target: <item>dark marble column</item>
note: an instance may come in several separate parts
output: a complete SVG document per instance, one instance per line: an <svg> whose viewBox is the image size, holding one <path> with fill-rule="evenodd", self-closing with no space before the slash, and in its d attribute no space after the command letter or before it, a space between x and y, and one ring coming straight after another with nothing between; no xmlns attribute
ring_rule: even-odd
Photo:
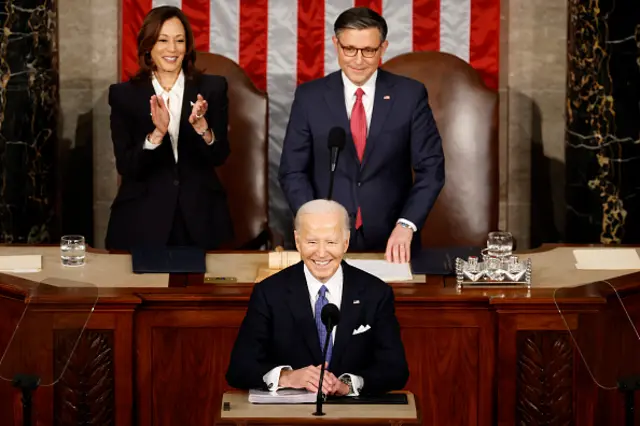
<svg viewBox="0 0 640 426"><path fill-rule="evenodd" d="M58 105L58 76L56 36L56 0L0 0L0 116L0 243L39 243L51 241L54 232L55 206L55 180L54 165L56 156Z"/></svg>
<svg viewBox="0 0 640 426"><path fill-rule="evenodd" d="M567 238L568 242L593 243L640 243L640 0L569 0L567 101L566 106L566 156Z"/></svg>

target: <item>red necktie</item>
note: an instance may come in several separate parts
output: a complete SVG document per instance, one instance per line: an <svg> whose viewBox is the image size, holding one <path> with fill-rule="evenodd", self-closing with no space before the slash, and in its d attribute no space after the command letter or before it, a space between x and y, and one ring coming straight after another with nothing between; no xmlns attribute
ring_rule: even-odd
<svg viewBox="0 0 640 426"><path fill-rule="evenodd" d="M353 140L357 151L358 159L362 162L365 149L367 133L367 124L365 111L362 99L364 92L362 88L358 88L355 93L356 97L356 101L351 112L350 125ZM362 219L360 206L358 208L355 227L358 230L362 225Z"/></svg>

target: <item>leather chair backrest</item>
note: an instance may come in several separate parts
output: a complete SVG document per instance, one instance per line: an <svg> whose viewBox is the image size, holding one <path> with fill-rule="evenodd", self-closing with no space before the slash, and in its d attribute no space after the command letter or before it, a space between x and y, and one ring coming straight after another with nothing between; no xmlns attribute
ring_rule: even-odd
<svg viewBox="0 0 640 426"><path fill-rule="evenodd" d="M442 139L445 158L445 184L421 232L422 247L465 246L485 246L488 233L497 229L499 210L499 190L498 97L496 92L486 87L479 74L467 63L453 55L440 52L413 52L392 58L381 67L385 70L420 81L426 86L435 120Z"/></svg>
<svg viewBox="0 0 640 426"><path fill-rule="evenodd" d="M268 227L268 162L267 158L268 146L268 99L266 93L259 91L240 66L233 61L221 55L205 52L197 52L196 66L206 74L224 75L228 83L229 115L229 137L231 154L223 166L216 168L216 172L227 194L234 225L235 239L230 249L257 249L269 240Z"/></svg>

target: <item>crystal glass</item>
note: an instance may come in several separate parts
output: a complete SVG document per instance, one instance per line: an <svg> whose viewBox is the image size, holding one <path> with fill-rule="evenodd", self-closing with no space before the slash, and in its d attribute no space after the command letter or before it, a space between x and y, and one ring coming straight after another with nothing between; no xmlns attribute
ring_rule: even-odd
<svg viewBox="0 0 640 426"><path fill-rule="evenodd" d="M478 258L475 256L469 256L468 261L468 267L471 272L476 272L478 269Z"/></svg>
<svg viewBox="0 0 640 426"><path fill-rule="evenodd" d="M512 255L513 245L513 239L512 234L508 232L497 231L495 232L491 232L488 234L487 247L489 256L494 256L502 258L507 258Z"/></svg>
<svg viewBox="0 0 640 426"><path fill-rule="evenodd" d="M515 273L520 271L519 259L518 256L513 256L513 255L509 257L509 272Z"/></svg>
<svg viewBox="0 0 640 426"><path fill-rule="evenodd" d="M487 275L491 280L496 281L502 281L504 277L501 269L502 265L501 259L497 257L490 256L487 258L486 265Z"/></svg>
<svg viewBox="0 0 640 426"><path fill-rule="evenodd" d="M83 266L85 262L85 254L86 250L85 239L82 235L66 235L61 238L60 251L61 261L64 266L69 266L73 267L78 266Z"/></svg>

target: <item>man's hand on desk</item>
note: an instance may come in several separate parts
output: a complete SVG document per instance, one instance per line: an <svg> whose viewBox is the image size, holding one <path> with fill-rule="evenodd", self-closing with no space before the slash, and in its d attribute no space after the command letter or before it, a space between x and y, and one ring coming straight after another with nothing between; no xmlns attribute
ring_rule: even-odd
<svg viewBox="0 0 640 426"><path fill-rule="evenodd" d="M321 366L310 366L295 370L281 371L278 386L299 389L303 389L316 393L318 389L318 385L320 380L320 374ZM332 373L325 368L322 391L326 395L337 395L341 396L349 393L349 386L342 382Z"/></svg>
<svg viewBox="0 0 640 426"><path fill-rule="evenodd" d="M414 233L412 229L405 227L397 223L389 238L385 254L385 258L388 262L397 263L406 263L410 262L411 244Z"/></svg>
<svg viewBox="0 0 640 426"><path fill-rule="evenodd" d="M336 379L335 383L329 394L331 395L342 396L348 395L350 391L350 389L348 385L342 381L338 379ZM333 374L331 375L335 377Z"/></svg>

